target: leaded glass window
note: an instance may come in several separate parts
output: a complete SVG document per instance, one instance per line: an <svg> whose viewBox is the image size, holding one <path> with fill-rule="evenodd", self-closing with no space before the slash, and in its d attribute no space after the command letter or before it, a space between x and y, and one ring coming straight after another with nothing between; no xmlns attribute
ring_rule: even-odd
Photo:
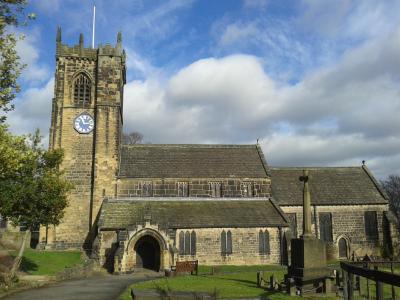
<svg viewBox="0 0 400 300"><path fill-rule="evenodd" d="M232 234L230 230L226 231L228 232L222 231L221 236L221 254L224 255L228 255L233 253L232 242Z"/></svg>
<svg viewBox="0 0 400 300"><path fill-rule="evenodd" d="M332 218L331 213L327 213L323 212L325 213L319 213L319 225L320 235L320 239L327 242L331 242L333 241L332 230Z"/></svg>
<svg viewBox="0 0 400 300"><path fill-rule="evenodd" d="M270 253L270 247L269 234L268 230L262 231L261 229L259 232L259 254L262 255L269 255Z"/></svg>
<svg viewBox="0 0 400 300"><path fill-rule="evenodd" d="M190 253L192 256L196 255L196 235L195 231L192 231L191 234L191 248Z"/></svg>
<svg viewBox="0 0 400 300"><path fill-rule="evenodd" d="M220 182L212 182L211 184L210 182L211 195L212 197L216 197L217 198L222 196L222 186Z"/></svg>
<svg viewBox="0 0 400 300"><path fill-rule="evenodd" d="M185 241L184 243L185 239L184 233L182 230L179 234L179 253L180 255L184 255L185 253Z"/></svg>
<svg viewBox="0 0 400 300"><path fill-rule="evenodd" d="M142 185L142 196L145 197L151 197L152 195L152 182L143 182Z"/></svg>
<svg viewBox="0 0 400 300"><path fill-rule="evenodd" d="M377 219L377 215L375 211L367 211L364 213L364 217L365 231L366 239L370 241L374 241L378 240L378 236Z"/></svg>
<svg viewBox="0 0 400 300"><path fill-rule="evenodd" d="M196 254L196 234L194 230L191 232L187 231L185 232L181 231L179 234L179 254L182 255L190 255L195 256Z"/></svg>
<svg viewBox="0 0 400 300"><path fill-rule="evenodd" d="M253 197L254 195L254 191L253 184L249 182L246 182L241 184L242 196L245 197Z"/></svg>
<svg viewBox="0 0 400 300"><path fill-rule="evenodd" d="M185 197L189 196L188 183L186 182L178 182L178 196L183 197Z"/></svg>
<svg viewBox="0 0 400 300"><path fill-rule="evenodd" d="M231 231L228 231L227 233L227 237L226 241L227 243L226 248L226 252L227 254L231 254L233 253L232 248L232 236Z"/></svg>

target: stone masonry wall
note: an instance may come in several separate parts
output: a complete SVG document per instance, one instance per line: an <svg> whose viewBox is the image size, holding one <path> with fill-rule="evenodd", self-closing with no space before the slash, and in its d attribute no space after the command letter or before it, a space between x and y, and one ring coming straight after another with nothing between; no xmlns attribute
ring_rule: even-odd
<svg viewBox="0 0 400 300"><path fill-rule="evenodd" d="M199 264L204 265L246 265L273 264L278 264L280 261L280 249L279 232L277 228L212 228L196 229L182 229L183 232L189 231L190 232L195 231L197 240L196 247L196 256L186 255L177 255L177 261L194 260L199 260ZM259 255L259 230L268 230L270 238L270 255ZM221 233L224 229L226 231L230 230L232 234L232 254L226 255L221 254ZM177 237L176 242L176 246L179 250L179 240ZM177 230L176 236L178 237L181 230Z"/></svg>
<svg viewBox="0 0 400 300"><path fill-rule="evenodd" d="M341 237L344 237L349 243L349 255L351 255L354 250L356 256L362 256L366 254L379 255L380 253L380 248L379 246L383 240L382 222L383 212L388 210L387 205L343 205L339 206L312 206L313 215L312 218L312 232L320 239L319 220L319 213L324 212L331 213L332 219L332 231L333 241L332 245L334 254L337 258L338 252L338 242ZM366 239L365 231L364 212L366 211L377 211L377 216L379 240L374 242ZM297 223L297 228L298 236L302 235L302 206L280 206L285 213L296 213ZM316 213L316 219L314 219L314 210Z"/></svg>
<svg viewBox="0 0 400 300"><path fill-rule="evenodd" d="M212 190L211 183L221 183L222 197L248 197L245 193L245 187L244 183L251 183L253 188L253 197L271 197L271 183L270 179L248 178L237 179L215 178L189 179L138 179L118 178L117 197L138 197L143 196L143 184L152 184L152 196L157 197L178 197L179 183L187 183L189 197L212 197Z"/></svg>
<svg viewBox="0 0 400 300"><path fill-rule="evenodd" d="M79 134L73 127L74 119L80 114L84 112L94 115L94 91L96 60L82 57L57 57L55 89L55 97L53 101L52 120L50 132L50 148L63 148L65 156L62 165L66 178L75 186L68 196L68 206L65 210L65 214L60 225L55 228L49 227L46 234L45 227L40 230L40 242L45 244L47 238L47 246L53 248L74 248L81 247L87 235L89 224L93 148L93 133L87 134ZM87 108L79 108L74 106L73 99L73 84L75 76L82 71L91 79L92 85L91 105Z"/></svg>
<svg viewBox="0 0 400 300"><path fill-rule="evenodd" d="M104 197L116 197L116 177L118 169L119 157L119 147L121 138L122 122L122 115L123 89L125 77L125 73L124 58L121 51L107 46L99 49L97 77L98 75L98 83L96 89L96 118L95 155L94 189L92 213L92 224L96 223L95 222ZM105 51L104 55L100 55Z"/></svg>

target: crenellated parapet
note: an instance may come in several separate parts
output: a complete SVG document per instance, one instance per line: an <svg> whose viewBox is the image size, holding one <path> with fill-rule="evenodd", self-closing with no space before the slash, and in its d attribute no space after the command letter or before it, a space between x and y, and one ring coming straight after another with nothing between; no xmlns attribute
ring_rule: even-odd
<svg viewBox="0 0 400 300"><path fill-rule="evenodd" d="M125 51L122 48L122 37L120 32L118 33L117 40L115 47L108 43L105 45L99 44L98 48L84 47L84 37L82 33L80 35L78 44L71 46L62 43L62 38L61 29L59 26L57 30L56 45L56 58L62 57L75 58L85 59L97 61L98 56L104 56L102 55L110 56L121 57L122 62L125 63L126 57Z"/></svg>

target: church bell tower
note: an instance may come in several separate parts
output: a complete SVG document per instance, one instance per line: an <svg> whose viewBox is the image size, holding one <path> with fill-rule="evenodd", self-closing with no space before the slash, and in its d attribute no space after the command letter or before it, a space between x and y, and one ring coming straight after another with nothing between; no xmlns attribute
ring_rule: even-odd
<svg viewBox="0 0 400 300"><path fill-rule="evenodd" d="M118 171L119 154L123 117L123 89L126 82L125 53L122 47L121 33L118 33L116 47L109 44L101 45L96 49L84 47L84 37L80 35L78 45L70 46L62 43L60 27L58 28L56 42L56 65L54 97L52 101L52 109L49 145L50 149L59 148L64 150L64 158L62 168L66 177L74 186L68 197L69 204L60 225L55 227L41 228L40 235L40 243L47 248L65 249L72 248L89 248L96 229L97 216L103 200L106 196L115 196L116 190L116 175Z"/></svg>

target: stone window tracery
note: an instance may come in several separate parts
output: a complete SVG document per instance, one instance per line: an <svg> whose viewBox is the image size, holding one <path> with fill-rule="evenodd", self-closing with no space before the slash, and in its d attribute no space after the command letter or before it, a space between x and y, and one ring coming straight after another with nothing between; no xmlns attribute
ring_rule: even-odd
<svg viewBox="0 0 400 300"><path fill-rule="evenodd" d="M91 102L91 81L88 76L83 73L80 73L76 78L74 82L73 91L74 104L80 107L81 107L85 108L90 106Z"/></svg>
<svg viewBox="0 0 400 300"><path fill-rule="evenodd" d="M153 187L152 182L143 182L142 185L142 196L145 197L151 197L153 192Z"/></svg>
<svg viewBox="0 0 400 300"><path fill-rule="evenodd" d="M211 182L210 185L211 192L211 196L215 198L222 197L222 184L219 182Z"/></svg>
<svg viewBox="0 0 400 300"><path fill-rule="evenodd" d="M230 230L229 229L226 233L224 229L221 234L221 255L228 255L233 253L232 242L232 234Z"/></svg>
<svg viewBox="0 0 400 300"><path fill-rule="evenodd" d="M270 253L270 239L268 230L262 231L261 229L259 232L259 254L262 255L269 255Z"/></svg>
<svg viewBox="0 0 400 300"><path fill-rule="evenodd" d="M182 255L190 255L195 256L196 254L196 242L197 242L196 238L196 234L194 230L192 232L186 231L187 232L181 231L179 234L179 254Z"/></svg>
<svg viewBox="0 0 400 300"><path fill-rule="evenodd" d="M178 182L178 196L183 197L188 197L189 195L188 183L186 182Z"/></svg>
<svg viewBox="0 0 400 300"><path fill-rule="evenodd" d="M254 188L252 183L250 182L245 182L241 184L241 189L243 198L244 197L253 197L254 195Z"/></svg>
<svg viewBox="0 0 400 300"><path fill-rule="evenodd" d="M331 242L333 241L332 230L332 218L331 213L319 213L319 223L320 239L326 242Z"/></svg>

